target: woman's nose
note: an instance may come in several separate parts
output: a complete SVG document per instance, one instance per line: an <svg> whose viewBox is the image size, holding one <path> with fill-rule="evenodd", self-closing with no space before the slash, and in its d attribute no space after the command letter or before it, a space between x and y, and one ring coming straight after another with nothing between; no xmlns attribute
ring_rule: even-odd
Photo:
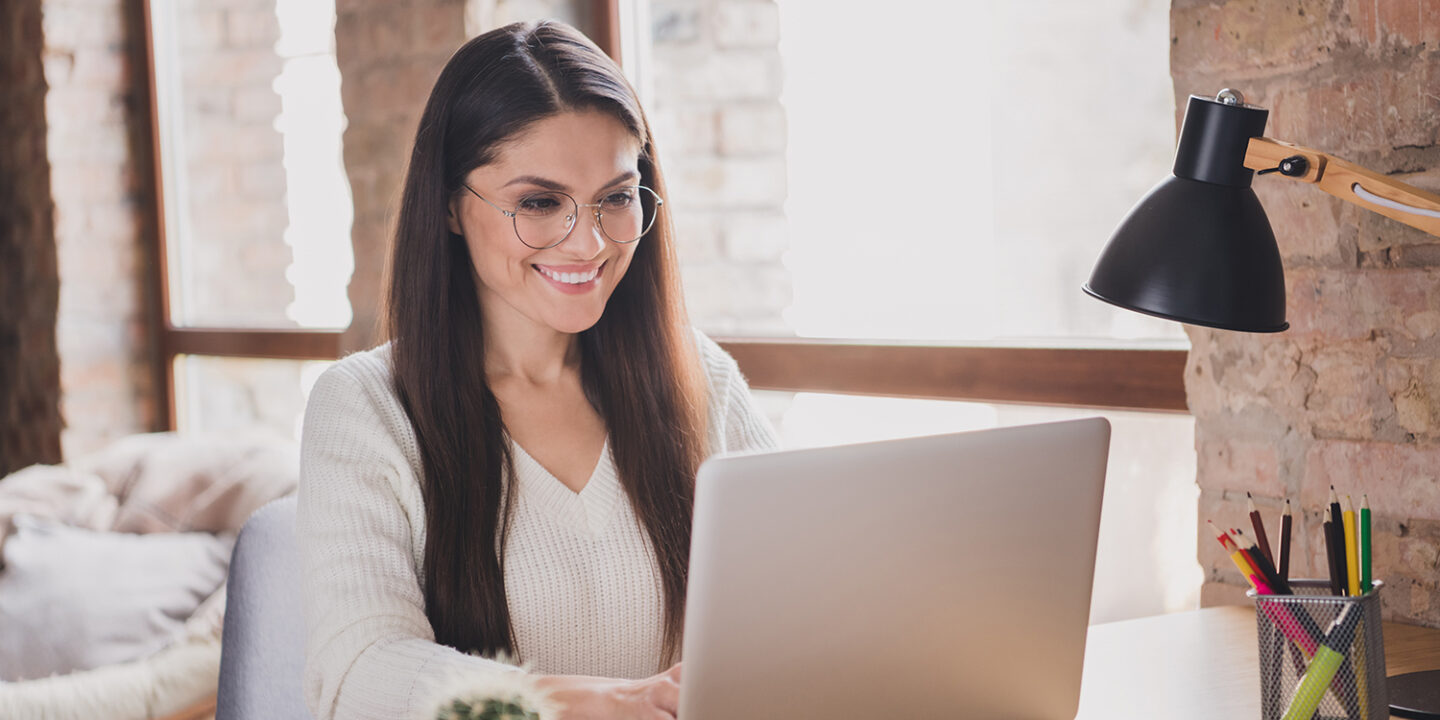
<svg viewBox="0 0 1440 720"><path fill-rule="evenodd" d="M598 212L590 208L586 208L579 211L579 216L576 221L577 225L562 244L573 253L587 259L597 256L604 248L606 244L606 237L601 229Z"/></svg>

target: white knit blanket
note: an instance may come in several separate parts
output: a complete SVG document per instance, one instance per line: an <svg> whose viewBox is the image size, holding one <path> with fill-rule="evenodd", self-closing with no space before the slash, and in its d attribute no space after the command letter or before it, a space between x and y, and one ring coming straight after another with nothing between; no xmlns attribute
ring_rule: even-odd
<svg viewBox="0 0 1440 720"><path fill-rule="evenodd" d="M102 667L93 670L16 683L0 683L0 717L9 720L147 720L179 712L214 695L221 654L219 637L196 637L192 636L145 659Z"/></svg>

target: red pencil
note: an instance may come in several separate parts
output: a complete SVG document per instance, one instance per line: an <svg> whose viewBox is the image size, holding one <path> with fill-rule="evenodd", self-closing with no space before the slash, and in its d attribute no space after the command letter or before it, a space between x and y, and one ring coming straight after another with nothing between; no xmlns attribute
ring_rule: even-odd
<svg viewBox="0 0 1440 720"><path fill-rule="evenodd" d="M1234 528L1232 534L1233 538L1238 546L1250 559L1275 594L1294 594L1287 582L1282 581L1272 562L1260 552L1256 543L1247 538L1240 529Z"/></svg>
<svg viewBox="0 0 1440 720"><path fill-rule="evenodd" d="M1247 490L1247 504L1249 516L1256 534L1256 541L1260 551L1272 565L1276 565L1275 558L1271 550L1265 530L1262 518L1255 506L1251 494Z"/></svg>

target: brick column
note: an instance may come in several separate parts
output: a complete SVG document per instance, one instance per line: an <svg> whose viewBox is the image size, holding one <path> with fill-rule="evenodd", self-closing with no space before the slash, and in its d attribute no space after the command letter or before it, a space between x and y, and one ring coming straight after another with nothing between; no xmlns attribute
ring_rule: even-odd
<svg viewBox="0 0 1440 720"><path fill-rule="evenodd" d="M157 429L156 351L150 303L155 299L154 259L148 249L153 226L149 222L149 129L141 113L149 101L135 81L142 34L135 5L127 0L42 0L45 81L48 86L44 132L52 175L43 192L54 199L55 218L53 239L61 277L57 332L65 419L64 447L67 457L93 451L123 436Z"/></svg>
<svg viewBox="0 0 1440 720"><path fill-rule="evenodd" d="M55 333L59 285L54 238L54 209L49 192L51 172L46 152L45 113L46 84L42 65L41 0L8 0L0 6L0 106L0 230L0 476L34 463L54 463L60 460L59 364Z"/></svg>
<svg viewBox="0 0 1440 720"><path fill-rule="evenodd" d="M1367 492L1374 512L1374 561L1377 576L1385 580L1384 605L1386 617L1440 627L1440 290L1440 239L1330 197L1313 187L1266 175L1254 183L1275 230L1286 268L1290 332L1267 336L1188 329L1193 346L1185 378L1197 434L1201 565L1208 570L1201 601L1208 605L1243 601L1241 579L1205 530L1203 520L1247 528L1244 490L1253 491L1271 523L1277 523L1280 504L1287 497L1298 503L1292 575L1322 578L1326 572L1319 514L1331 484L1357 502ZM1172 69L1180 112L1189 93L1212 95L1223 86L1241 88L1250 102L1271 109L1267 135L1337 155L1433 192L1440 191L1440 95L1440 4L1367 0L1305 0L1293 3L1177 0L1172 7Z"/></svg>
<svg viewBox="0 0 1440 720"><path fill-rule="evenodd" d="M355 264L348 292L354 317L346 339L347 351L373 346L379 302L385 292L381 280L394 219L419 116L440 69L465 39L465 0L415 0L405 3L377 3L360 0L337 0L336 56L343 77L342 98L348 123L344 136L344 158L355 206L352 236Z"/></svg>

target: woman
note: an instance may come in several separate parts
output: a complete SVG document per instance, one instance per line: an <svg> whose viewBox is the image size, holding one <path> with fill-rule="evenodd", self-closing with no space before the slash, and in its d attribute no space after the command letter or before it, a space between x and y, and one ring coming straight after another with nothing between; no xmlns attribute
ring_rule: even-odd
<svg viewBox="0 0 1440 720"><path fill-rule="evenodd" d="M441 72L421 118L402 198L390 270L387 319L389 343L338 362L314 385L305 421L297 527L304 565L307 626L306 699L316 718L403 718L426 712L438 677L520 672L500 656L526 664L537 686L563 707L556 718L666 718L676 714L693 485L697 467L708 454L774 447L774 433L754 407L732 358L687 325L678 285L673 233L663 205L664 185L646 118L617 66L579 33L559 23L496 29L463 45Z"/></svg>

